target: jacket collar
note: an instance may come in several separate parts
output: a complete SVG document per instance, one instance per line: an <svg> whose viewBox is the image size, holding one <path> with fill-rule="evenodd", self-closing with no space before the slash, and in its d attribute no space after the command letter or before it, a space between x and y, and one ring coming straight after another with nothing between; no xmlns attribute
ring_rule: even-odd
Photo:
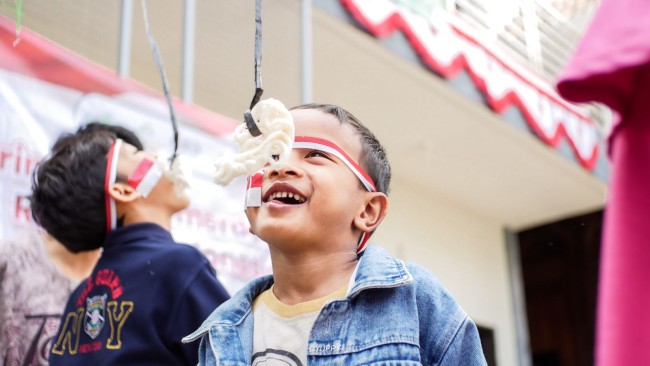
<svg viewBox="0 0 650 366"><path fill-rule="evenodd" d="M413 278L403 261L392 257L382 248L377 246L371 245L365 251L360 259L354 280L348 292L348 298L352 298L364 290L372 288L385 288L396 287L414 282Z"/></svg>
<svg viewBox="0 0 650 366"><path fill-rule="evenodd" d="M402 286L413 282L413 278L403 261L392 257L382 248L370 244L360 258L358 267L355 273L355 279L351 284L347 297L349 300L364 290L372 288L386 288ZM184 343L191 342L199 338L215 325L229 326L238 326L252 310L253 300L262 292L271 287L274 281L270 274L253 280L240 290L229 300L218 307L195 332L183 338Z"/></svg>

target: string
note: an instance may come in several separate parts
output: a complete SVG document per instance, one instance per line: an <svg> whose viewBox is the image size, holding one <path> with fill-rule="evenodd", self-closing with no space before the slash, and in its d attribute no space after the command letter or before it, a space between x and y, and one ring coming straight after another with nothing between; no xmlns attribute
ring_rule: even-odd
<svg viewBox="0 0 650 366"><path fill-rule="evenodd" d="M23 10L22 6L23 0L15 0L13 7L15 11L16 15L16 38L13 43L13 47L15 47L19 44L21 40L22 24L22 20ZM2 8L6 8L11 6L5 0L1 0Z"/></svg>
<svg viewBox="0 0 650 366"><path fill-rule="evenodd" d="M259 101L263 93L261 74L262 43L262 18L261 11L262 7L261 0L256 0L255 9L255 61L254 65L255 81L255 92L248 110L244 114L245 122L249 132L254 137L259 136L261 133L251 114L251 110Z"/></svg>
<svg viewBox="0 0 650 366"><path fill-rule="evenodd" d="M169 110L172 125L174 146L172 154L170 157L170 168L177 156L178 144L178 130L175 111L172 100L167 75L165 71L161 55L159 49L151 31L146 4L146 0L141 0L141 4L146 31L147 35L155 62L162 80L164 93Z"/></svg>

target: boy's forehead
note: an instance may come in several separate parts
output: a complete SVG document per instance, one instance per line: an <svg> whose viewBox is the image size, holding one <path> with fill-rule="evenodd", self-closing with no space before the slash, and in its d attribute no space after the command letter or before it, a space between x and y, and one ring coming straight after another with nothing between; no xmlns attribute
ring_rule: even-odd
<svg viewBox="0 0 650 366"><path fill-rule="evenodd" d="M134 146L126 142L123 142L121 146L121 152L125 153L129 153L132 154L136 152L137 150L138 149Z"/></svg>
<svg viewBox="0 0 650 366"><path fill-rule="evenodd" d="M296 136L305 136L314 137L327 140L337 145L358 162L360 158L362 149L360 137L351 125L347 123L341 122L334 116L317 110L309 109L300 109L291 111L294 120Z"/></svg>

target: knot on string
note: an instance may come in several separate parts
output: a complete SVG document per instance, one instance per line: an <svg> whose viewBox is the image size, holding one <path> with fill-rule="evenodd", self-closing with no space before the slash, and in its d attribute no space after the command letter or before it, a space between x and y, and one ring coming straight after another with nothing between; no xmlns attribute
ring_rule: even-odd
<svg viewBox="0 0 650 366"><path fill-rule="evenodd" d="M257 87L249 109L245 111L244 116L245 123L247 128L249 132L253 137L257 137L262 133L258 127L255 120L252 115L251 111L255 106L257 104L263 93L263 89L261 87Z"/></svg>

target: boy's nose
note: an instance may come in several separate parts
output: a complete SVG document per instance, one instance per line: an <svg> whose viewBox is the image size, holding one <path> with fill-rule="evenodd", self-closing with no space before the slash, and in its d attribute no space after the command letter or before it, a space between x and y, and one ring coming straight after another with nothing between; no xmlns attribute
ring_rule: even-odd
<svg viewBox="0 0 650 366"><path fill-rule="evenodd" d="M267 169L269 177L274 177L276 178L286 176L299 176L302 174L300 169L289 161L285 165L278 169Z"/></svg>

